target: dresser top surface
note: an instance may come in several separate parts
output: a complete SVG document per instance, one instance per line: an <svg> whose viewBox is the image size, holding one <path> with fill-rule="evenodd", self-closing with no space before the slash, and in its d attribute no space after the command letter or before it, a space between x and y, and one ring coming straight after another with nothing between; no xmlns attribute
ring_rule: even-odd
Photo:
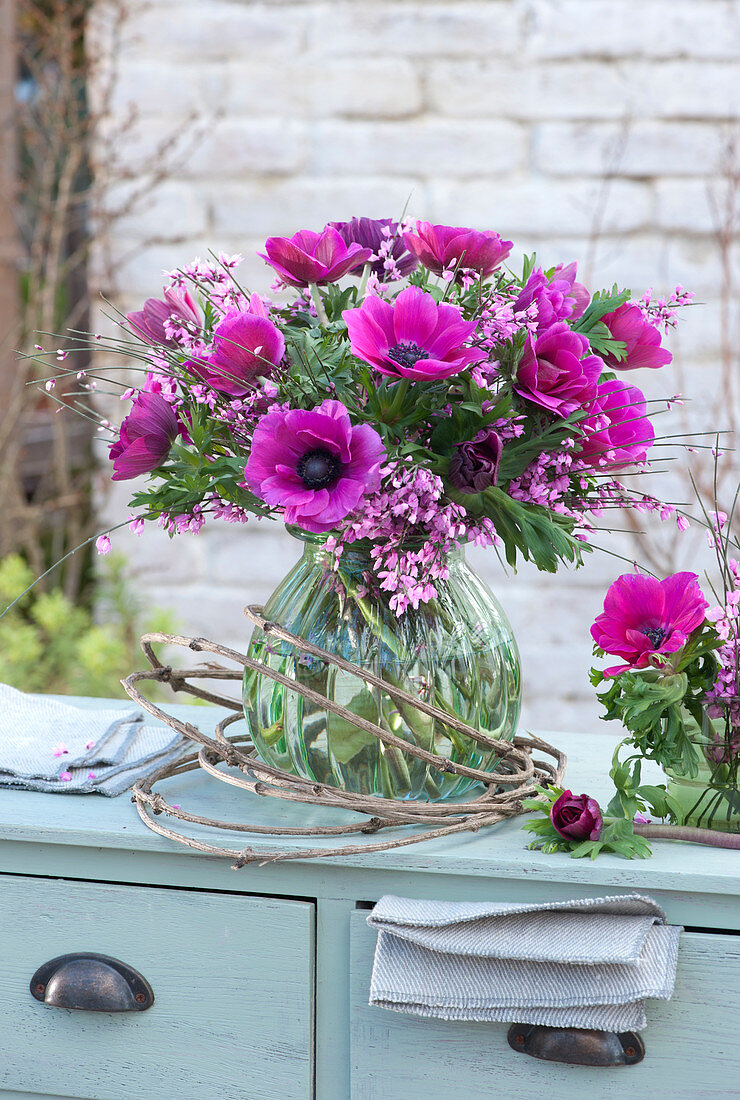
<svg viewBox="0 0 740 1100"><path fill-rule="evenodd" d="M522 818L514 818L480 831L430 840L385 852L318 859L340 866L461 875L488 876L639 889L694 891L740 896L740 852L669 841L653 841L653 858L642 861L602 855L596 860L575 860L564 854L546 855L526 849L531 836L522 830ZM80 847L177 853L186 858L200 853L150 831L140 819L127 793L112 799L95 795L67 795L0 789L0 840ZM166 781L158 788L170 804L174 803L193 814L229 822L268 826L330 825L356 820L350 813L260 797L196 771ZM567 753L566 785L576 793L586 792L605 803L610 796L609 765L616 739L607 731L585 734L543 733L543 737ZM238 852L240 846L262 851L333 847L337 838L273 837L185 826L189 835ZM223 712L214 708L174 705L167 709L210 733ZM377 843L378 833L364 838L352 837L352 843ZM158 819L178 831L182 824L163 815ZM407 830L384 830L379 837L404 836ZM67 699L81 706L101 704L100 700ZM120 700L121 710L130 709L130 702ZM652 781L660 781L660 773L655 769Z"/></svg>

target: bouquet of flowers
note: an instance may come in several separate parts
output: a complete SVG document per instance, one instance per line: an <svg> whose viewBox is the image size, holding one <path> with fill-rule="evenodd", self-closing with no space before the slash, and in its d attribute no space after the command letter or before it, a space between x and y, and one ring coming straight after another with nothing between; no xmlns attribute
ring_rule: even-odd
<svg viewBox="0 0 740 1100"><path fill-rule="evenodd" d="M634 369L660 367L672 359L660 337L690 296L679 287L669 300L635 299L618 287L592 294L577 281L576 263L545 269L528 256L517 273L506 265L513 245L495 232L386 219L357 218L266 241L263 259L278 273L273 301L242 288L236 272L241 257L215 256L170 273L161 301L152 299L121 323L122 337L100 343L138 363L142 382L121 396L134 402L110 448L114 481L150 476L133 494L131 525L138 533L150 519L170 533L198 532L208 517L244 524L249 516L278 518L320 546L324 571L345 602L352 601L407 679L415 675L399 641L407 621L444 603L452 555L467 543L495 547L512 567L522 558L551 573L563 562L580 564L600 517L617 507L672 513L650 494L628 489L619 478L625 469L644 466L656 437L644 395L631 379ZM447 729L428 729L371 701L356 687L345 699L355 714L373 713L410 740L453 754L462 750ZM282 710L276 715L272 695L262 718L261 750L281 765L287 761ZM458 710L472 668L459 667L448 692L417 669L417 678L436 704ZM334 735L326 767L307 773L323 778L367 744ZM466 713L496 736L512 736L511 721L503 722L469 697ZM486 648L486 606L476 614L482 645L467 652L467 665ZM402 774L400 790L413 790Z"/></svg>
<svg viewBox="0 0 740 1100"><path fill-rule="evenodd" d="M629 734L616 751L611 774L617 788L614 804L627 815L648 810L675 823L740 833L740 638L737 631L740 600L740 563L731 553L740 549L723 527L728 517L717 510L711 514L710 543L718 550L722 592L711 591L718 604L710 607L695 573L679 572L662 580L638 574L620 576L607 591L604 609L591 628L597 655L617 655L626 663L601 671L592 669L592 683L607 686L598 696L606 709L605 720L618 720ZM667 787L640 784L640 760L655 760L669 777ZM637 752L622 763L618 757L622 745L629 745Z"/></svg>
<svg viewBox="0 0 740 1100"><path fill-rule="evenodd" d="M710 591L717 603L711 607L694 572L679 572L662 579L640 573L621 575L608 588L603 609L591 627L595 655L619 657L623 663L590 673L593 685L604 688L598 695L605 708L604 720L617 720L628 733L615 749L610 774L617 791L603 814L595 799L554 788L540 793L544 800L527 803L527 808L542 810L544 816L524 824L539 837L533 844L548 850L570 850L576 857L608 850L628 856L650 855L644 835L701 840L700 829L740 834L740 563L736 556L740 546L731 534L732 517L716 508L705 513L708 544L716 551L721 587ZM656 761L667 775L667 784L642 783L642 760ZM647 812L670 823L664 826L652 824ZM740 837L728 838L724 846L740 847ZM625 745L636 751L623 760L619 757Z"/></svg>

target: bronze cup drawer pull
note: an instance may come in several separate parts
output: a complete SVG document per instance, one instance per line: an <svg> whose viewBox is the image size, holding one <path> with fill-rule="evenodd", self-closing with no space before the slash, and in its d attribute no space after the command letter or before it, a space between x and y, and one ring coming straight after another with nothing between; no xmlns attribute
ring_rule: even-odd
<svg viewBox="0 0 740 1100"><path fill-rule="evenodd" d="M618 1033L594 1030L515 1024L510 1027L507 1037L509 1044L513 1049L536 1058L575 1065L604 1066L634 1065L643 1060L645 1053L645 1046L639 1035L633 1032Z"/></svg>
<svg viewBox="0 0 740 1100"><path fill-rule="evenodd" d="M154 994L150 985L141 974L118 960L108 956L91 953L76 953L57 957L42 965L34 974L30 983L30 991L36 999L46 1004L71 1009L104 1012L144 1011L154 1003Z"/></svg>

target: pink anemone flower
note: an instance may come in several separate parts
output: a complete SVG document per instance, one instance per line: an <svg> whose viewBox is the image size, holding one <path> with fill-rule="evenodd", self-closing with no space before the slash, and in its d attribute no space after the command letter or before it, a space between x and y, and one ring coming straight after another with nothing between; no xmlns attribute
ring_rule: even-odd
<svg viewBox="0 0 740 1100"><path fill-rule="evenodd" d="M420 288L412 286L401 292L393 305L376 296L366 298L360 307L343 311L343 317L347 325L353 354L373 366L384 375L422 380L442 379L458 373L486 359L485 351L462 346L476 328L476 322L465 322L456 306L437 304L432 295L424 293Z"/></svg>
<svg viewBox="0 0 740 1100"><path fill-rule="evenodd" d="M630 303L625 303L616 310L603 316L602 320L615 340L624 342L626 346L626 357L620 361L610 354L605 357L607 368L614 370L631 370L644 367L656 369L672 361L672 354L666 349L661 347L661 335L657 328L646 319L638 306Z"/></svg>
<svg viewBox="0 0 740 1100"><path fill-rule="evenodd" d="M646 400L644 394L636 387L617 379L611 379L599 385L596 396L589 406L589 416L577 425L585 433L579 457L593 467L619 467L643 461L655 438L654 428L646 413Z"/></svg>
<svg viewBox="0 0 740 1100"><path fill-rule="evenodd" d="M325 400L318 408L311 410L274 408L260 420L254 433L250 455L245 468L245 481L250 490L270 505L283 507L285 522L315 533L328 532L356 508L363 496L377 489L381 482L380 466L387 456L380 436L367 424L352 426L346 406L335 400Z"/></svg>
<svg viewBox="0 0 740 1100"><path fill-rule="evenodd" d="M274 268L283 283L302 288L310 284L323 284L335 282L371 258L372 250L357 243L346 244L337 229L332 226L327 226L319 233L308 230L301 230L289 238L279 237L268 238L265 245L266 254L258 254Z"/></svg>
<svg viewBox="0 0 740 1100"><path fill-rule="evenodd" d="M175 439L182 428L170 404L158 393L142 391L135 398L131 411L121 424L119 438L110 448L109 457L114 463L113 480L127 480L156 469L166 460Z"/></svg>
<svg viewBox="0 0 740 1100"><path fill-rule="evenodd" d="M253 294L249 310L227 314L214 329L213 351L188 362L189 368L208 385L214 389L232 396L243 396L252 389L260 376L267 376L282 359L285 349L285 342L282 333L268 318L260 299Z"/></svg>
<svg viewBox="0 0 740 1100"><path fill-rule="evenodd" d="M575 281L577 270L576 262L566 266L558 265L549 281L542 269L534 269L512 306L515 312L524 312L534 301L537 306L537 327L542 331L559 321L580 317L584 312L590 301L590 294L583 285Z"/></svg>
<svg viewBox="0 0 740 1100"><path fill-rule="evenodd" d="M503 240L495 231L478 231L470 228L435 225L428 222L417 222L414 232L404 233L405 243L422 265L435 274L440 275L445 271L459 267L477 272L482 279L488 277L510 254L512 242Z"/></svg>
<svg viewBox="0 0 740 1100"><path fill-rule="evenodd" d="M146 300L141 311L133 312L126 315L129 325L136 336L148 343L155 344L173 344L174 342L166 332L165 323L173 317L200 327L200 318L196 304L186 289L170 287L163 290L164 301L151 298Z"/></svg>
<svg viewBox="0 0 740 1100"><path fill-rule="evenodd" d="M596 394L598 382L604 363L598 356L584 354L590 346L587 338L571 330L565 321L554 324L535 338L529 334L522 358L518 366L514 388L517 393L555 415L564 418L587 404Z"/></svg>
<svg viewBox="0 0 740 1100"><path fill-rule="evenodd" d="M621 576L612 583L606 594L603 611L591 626L591 634L597 646L607 653L621 657L628 664L605 670L610 677L630 668L641 669L653 664L655 656L674 653L683 648L692 632L704 623L707 604L695 573L679 572L662 580L636 573Z"/></svg>

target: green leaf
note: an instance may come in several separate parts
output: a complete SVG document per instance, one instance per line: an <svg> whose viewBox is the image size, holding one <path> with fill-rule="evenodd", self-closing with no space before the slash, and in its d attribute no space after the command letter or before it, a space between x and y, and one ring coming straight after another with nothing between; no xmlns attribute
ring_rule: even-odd
<svg viewBox="0 0 740 1100"><path fill-rule="evenodd" d="M376 743L377 739L374 735L359 728L346 719L330 712L327 716L327 738L329 750L340 763L347 764L365 748ZM376 701L370 691L362 689L346 705L348 710L362 718L377 724L378 712Z"/></svg>

